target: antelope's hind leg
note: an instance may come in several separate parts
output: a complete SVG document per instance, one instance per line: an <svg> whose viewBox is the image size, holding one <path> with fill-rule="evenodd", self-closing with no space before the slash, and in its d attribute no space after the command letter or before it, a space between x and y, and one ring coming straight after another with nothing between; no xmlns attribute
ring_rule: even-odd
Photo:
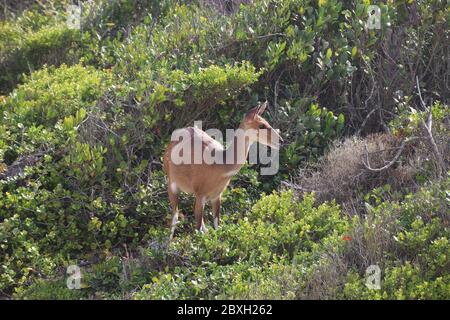
<svg viewBox="0 0 450 320"><path fill-rule="evenodd" d="M201 197L196 195L195 199L194 212L196 224L196 228L203 233L207 232L207 229L204 223L203 216L204 206L205 202L204 198Z"/></svg>
<svg viewBox="0 0 450 320"><path fill-rule="evenodd" d="M220 221L220 214L221 200L221 196L219 196L215 201L214 199L211 203L212 205L212 209L214 217L214 228L217 229L219 225Z"/></svg>
<svg viewBox="0 0 450 320"><path fill-rule="evenodd" d="M179 213L178 206L179 198L178 200L178 195L179 191L177 187L175 182L170 182L168 186L168 192L170 204L172 210L171 231L170 237L169 240L173 238L175 230L176 225L178 222Z"/></svg>

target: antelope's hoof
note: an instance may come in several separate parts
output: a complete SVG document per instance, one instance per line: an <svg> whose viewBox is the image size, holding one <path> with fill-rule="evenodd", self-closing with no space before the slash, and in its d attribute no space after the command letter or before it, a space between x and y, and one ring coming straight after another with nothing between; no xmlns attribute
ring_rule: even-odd
<svg viewBox="0 0 450 320"><path fill-rule="evenodd" d="M205 225L202 225L199 230L200 232L204 234L205 232L206 234L208 230Z"/></svg>
<svg viewBox="0 0 450 320"><path fill-rule="evenodd" d="M219 222L218 218L215 218L214 221L214 229L216 229L217 230L219 226Z"/></svg>

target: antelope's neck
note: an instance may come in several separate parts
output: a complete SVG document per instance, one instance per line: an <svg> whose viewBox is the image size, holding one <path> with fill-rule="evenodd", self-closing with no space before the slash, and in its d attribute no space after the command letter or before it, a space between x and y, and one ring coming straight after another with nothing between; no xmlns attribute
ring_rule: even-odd
<svg viewBox="0 0 450 320"><path fill-rule="evenodd" d="M235 135L232 142L229 147L225 150L224 155L224 161L223 167L225 174L229 174L231 176L237 173L240 169L246 162L249 151L251 144L247 137L239 137Z"/></svg>

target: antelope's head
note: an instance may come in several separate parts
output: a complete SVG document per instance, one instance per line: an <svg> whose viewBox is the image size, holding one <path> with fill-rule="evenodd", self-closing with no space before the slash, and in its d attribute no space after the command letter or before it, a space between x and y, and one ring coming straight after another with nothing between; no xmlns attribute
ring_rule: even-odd
<svg viewBox="0 0 450 320"><path fill-rule="evenodd" d="M269 146L275 149L279 149L280 143L282 139L277 131L261 116L267 108L267 101L250 110L246 114L241 124L240 128L244 130L247 137L249 137L251 143L256 142Z"/></svg>

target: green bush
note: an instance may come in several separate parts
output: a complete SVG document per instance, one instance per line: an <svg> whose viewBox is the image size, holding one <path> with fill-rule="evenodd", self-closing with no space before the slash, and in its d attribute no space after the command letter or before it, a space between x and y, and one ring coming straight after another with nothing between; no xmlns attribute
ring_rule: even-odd
<svg viewBox="0 0 450 320"><path fill-rule="evenodd" d="M245 217L232 223L232 217L225 216L221 227L204 235L198 233L192 236L186 235L171 244L168 253L161 253L157 247L147 253L151 260L170 262L167 268L153 277L153 283L145 286L141 292L137 293L136 298L166 299L219 298L234 296L247 298L254 289L254 283L261 281L269 285L272 273L275 277L279 270L288 270L292 264L306 267L318 259L321 251L328 247L339 246L343 243L341 238L349 226L349 220L340 217L340 208L333 204L315 205L313 195L306 196L302 201L296 202L291 191L265 196L257 202ZM279 298L292 297L292 293L280 294ZM299 275L298 269L291 267L293 273Z"/></svg>
<svg viewBox="0 0 450 320"><path fill-rule="evenodd" d="M304 298L385 299L448 299L449 289L447 272L450 261L448 241L449 229L446 225L445 183L429 189L424 189L400 202L384 202L373 208L369 216L351 220L341 217L339 208L330 204L314 205L313 196L308 196L300 202L293 201L292 193L287 192L263 197L243 219L231 224L228 216L220 228L205 235L186 236L176 240L166 252L161 252L158 245L147 252L152 265L165 265L164 270L154 275L151 283L135 294L135 299L207 299L234 298L243 299L268 298L281 299ZM381 290L366 288L365 268L371 263L380 265L382 271Z"/></svg>
<svg viewBox="0 0 450 320"><path fill-rule="evenodd" d="M364 252L366 259L370 259L369 263L378 264L382 269L381 290L370 290L365 285L365 274L359 275L351 264L352 269L345 284L342 297L348 299L448 299L450 292L448 268L450 267L450 250L449 241L450 233L448 217L448 189L450 180L448 179L439 184L425 187L416 194L409 194L402 202L383 202L375 207L371 207L368 217L364 220L362 228L356 229L353 236L356 240L354 244L349 244L349 253L348 257L354 263L364 257L358 257L357 252ZM359 266L363 265L362 261L356 262Z"/></svg>
<svg viewBox="0 0 450 320"><path fill-rule="evenodd" d="M84 298L84 292L81 290L72 290L68 289L64 280L54 281L46 281L38 280L30 286L28 288L19 290L14 296L15 299L36 300L78 300Z"/></svg>
<svg viewBox="0 0 450 320"><path fill-rule="evenodd" d="M343 114L336 115L332 112L315 104L311 104L308 110L299 116L292 118L288 121L290 126L287 132L288 136L292 141L281 154L281 166L287 169L288 172L297 167L303 162L314 159L323 154L331 142L339 138L343 131L345 118ZM300 105L286 107L286 115L292 115L292 113L300 114Z"/></svg>
<svg viewBox="0 0 450 320"><path fill-rule="evenodd" d="M55 261L60 261L66 253L84 247L79 241L80 228L87 230L82 218L78 219L80 207L76 203L85 197L78 191L68 189L72 177L90 175L87 184L92 185L93 174L101 174L102 166L101 147L90 148L84 144L74 143L77 134L76 127L86 116L86 112L94 107L96 101L108 85L108 76L94 69L80 66L67 67L63 65L59 68L44 69L34 73L6 99L0 105L3 117L0 121L0 128L5 134L1 138L0 162L5 162L10 171L6 171L7 179L0 182L0 243L2 276L0 282L0 289L4 290L12 285L18 286L26 282L28 278L38 275L43 276L52 273L55 267ZM66 204L60 199L67 199ZM18 166L20 171L14 171Z"/></svg>
<svg viewBox="0 0 450 320"><path fill-rule="evenodd" d="M76 63L78 59L77 49L81 41L80 31L67 28L64 24L46 25L36 31L30 31L4 23L0 26L1 32L7 41L2 41L2 49L0 57L0 92L4 93L9 92L12 87L22 80L22 73L28 74L30 71L38 69L45 65L53 65L57 66L64 63Z"/></svg>
<svg viewBox="0 0 450 320"><path fill-rule="evenodd" d="M64 143L76 126L86 117L86 113L95 107L95 102L107 88L110 81L108 75L92 68L86 68L79 65L68 67L64 65L57 69L53 67L40 70L27 77L26 82L11 93L9 97L0 104L0 109L3 114L0 125L5 134L0 139L0 144L8 147L0 149L0 156L6 152L19 155L25 155L42 150L54 149ZM9 159L9 164L16 159Z"/></svg>

